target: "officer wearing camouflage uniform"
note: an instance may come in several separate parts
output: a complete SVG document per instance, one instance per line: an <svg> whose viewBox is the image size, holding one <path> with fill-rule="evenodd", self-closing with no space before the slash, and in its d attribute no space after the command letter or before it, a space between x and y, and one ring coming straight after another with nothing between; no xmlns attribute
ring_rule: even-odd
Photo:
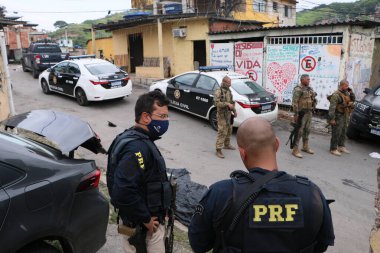
<svg viewBox="0 0 380 253"><path fill-rule="evenodd" d="M292 154L299 158L303 157L298 148L299 141L302 135L303 143L303 147L301 150L305 152L310 154L314 154L314 151L310 148L308 143L312 118L312 111L314 110L317 103L316 97L317 95L315 91L309 86L310 82L310 78L308 74L303 74L300 79L301 84L295 87L293 91L292 105L294 113L294 122L296 123L300 120L301 126L298 133L296 140L295 138ZM301 111L303 115L302 120L300 115Z"/></svg>
<svg viewBox="0 0 380 253"><path fill-rule="evenodd" d="M330 151L332 155L340 156L344 153L350 153L345 146L346 135L347 127L351 113L353 108L353 104L355 100L355 96L351 89L349 88L349 84L347 80L342 80L339 85L338 90L333 93L330 98L329 114L328 115L329 119L329 123L332 127L332 133L330 145Z"/></svg>
<svg viewBox="0 0 380 253"><path fill-rule="evenodd" d="M235 150L236 148L230 144L230 138L232 130L231 117L236 117L237 115L235 108L234 103L230 89L231 84L231 80L227 75L222 79L221 87L216 90L214 96L214 103L217 109L217 117L218 131L216 145L216 155L220 158L225 158L222 152L222 148L228 149Z"/></svg>

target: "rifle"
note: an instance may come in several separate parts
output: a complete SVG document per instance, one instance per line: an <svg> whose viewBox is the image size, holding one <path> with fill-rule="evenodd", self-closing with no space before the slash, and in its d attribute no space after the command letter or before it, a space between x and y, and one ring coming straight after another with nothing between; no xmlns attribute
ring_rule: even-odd
<svg viewBox="0 0 380 253"><path fill-rule="evenodd" d="M300 127L301 129L302 123L302 118L303 118L305 113L304 111L300 111L298 114L298 119L296 123L291 122L293 123L290 124L293 126L293 129L290 134L289 138L286 143L287 146L289 142L290 140L290 149L293 149L294 147L295 141L298 137Z"/></svg>
<svg viewBox="0 0 380 253"><path fill-rule="evenodd" d="M171 173L170 179L170 183L172 188L172 197L169 210L168 211L168 217L167 224L165 230L165 253L172 253L173 251L174 235L173 233L175 216L176 206L176 196L177 184L175 178L173 178Z"/></svg>
<svg viewBox="0 0 380 253"><path fill-rule="evenodd" d="M136 253L147 253L146 236L146 229L144 228L140 225L139 224L136 228L135 233L131 236L130 236L128 240L130 244L134 246L136 249Z"/></svg>

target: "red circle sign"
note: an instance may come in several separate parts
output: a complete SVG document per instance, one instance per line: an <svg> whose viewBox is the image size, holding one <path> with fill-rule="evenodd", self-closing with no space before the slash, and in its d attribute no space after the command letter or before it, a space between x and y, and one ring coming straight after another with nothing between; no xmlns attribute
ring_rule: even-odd
<svg viewBox="0 0 380 253"><path fill-rule="evenodd" d="M305 71L309 72L313 70L316 66L316 61L313 57L309 56L306 56L306 57L302 59L301 64L302 69Z"/></svg>
<svg viewBox="0 0 380 253"><path fill-rule="evenodd" d="M249 75L249 78L256 82L258 78L257 72L255 70L251 69L247 71L246 74L248 77Z"/></svg>

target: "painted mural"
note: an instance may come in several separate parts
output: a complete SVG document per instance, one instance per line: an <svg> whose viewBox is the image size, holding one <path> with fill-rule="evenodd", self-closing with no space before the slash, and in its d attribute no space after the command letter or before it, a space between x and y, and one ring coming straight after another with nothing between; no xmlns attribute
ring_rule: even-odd
<svg viewBox="0 0 380 253"><path fill-rule="evenodd" d="M349 57L346 66L346 78L349 82L353 89L356 95L356 99L359 100L364 96L363 90L368 87L371 76L372 57L374 45L374 39L371 39L371 36L367 36L362 34L351 34L350 44Z"/></svg>
<svg viewBox="0 0 380 253"><path fill-rule="evenodd" d="M248 76L254 81L263 87L263 73L262 69L263 63L263 42L236 42L235 45L235 72Z"/></svg>
<svg viewBox="0 0 380 253"><path fill-rule="evenodd" d="M326 97L333 93L337 89L339 80L339 71L341 52L341 45L322 45L308 44L306 45L301 45L300 49L299 72L299 77L303 74L308 74L311 80L310 85L316 92L318 101L317 108L320 109L328 109L330 104Z"/></svg>
<svg viewBox="0 0 380 253"><path fill-rule="evenodd" d="M270 92L274 93L277 97L278 103L290 105L291 104L292 92L293 88L298 84L299 52L300 50L300 45L294 45L287 44L283 45L267 45L267 55L266 78L266 89Z"/></svg>
<svg viewBox="0 0 380 253"><path fill-rule="evenodd" d="M211 67L212 66L227 66L229 70L234 71L234 44L232 43L211 43L210 58Z"/></svg>

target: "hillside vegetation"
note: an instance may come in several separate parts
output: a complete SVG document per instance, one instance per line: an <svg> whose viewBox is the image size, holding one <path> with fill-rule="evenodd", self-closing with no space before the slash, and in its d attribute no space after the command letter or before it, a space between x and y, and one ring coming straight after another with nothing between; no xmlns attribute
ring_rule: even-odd
<svg viewBox="0 0 380 253"><path fill-rule="evenodd" d="M323 4L316 7L310 10L304 10L297 13L297 19L296 21L297 25L309 25L317 23L325 20L338 21L344 21L350 19L372 20L374 17L376 6L380 4L379 0L362 0L351 3L334 3L327 5Z"/></svg>
<svg viewBox="0 0 380 253"><path fill-rule="evenodd" d="M106 23L109 21L117 21L123 19L123 13L115 13L104 18L91 20L87 20L79 24L72 23L67 25L67 30L68 38L73 40L74 45L78 45L84 47L86 46L86 42L91 38L91 34L90 30L93 24ZM49 36L53 38L65 38L65 32L66 28L60 28L53 32L49 33ZM96 37L99 38L111 36L111 33L103 31L96 31Z"/></svg>

